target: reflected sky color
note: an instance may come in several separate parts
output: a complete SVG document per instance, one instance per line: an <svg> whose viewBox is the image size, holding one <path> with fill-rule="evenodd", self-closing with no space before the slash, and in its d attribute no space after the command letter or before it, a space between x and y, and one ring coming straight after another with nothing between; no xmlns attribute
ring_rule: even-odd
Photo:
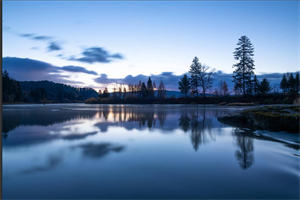
<svg viewBox="0 0 300 200"><path fill-rule="evenodd" d="M218 117L235 112L239 112L242 108L186 105L102 105L66 104L64 105L6 105L3 109L3 189L4 199L19 198L125 198L276 198L299 198L299 138L295 135L286 133L244 130L229 126L218 121Z"/></svg>
<svg viewBox="0 0 300 200"><path fill-rule="evenodd" d="M179 76L187 71L194 56L198 56L201 62L230 74L234 61L232 53L240 36L246 34L254 44L255 50L256 73L297 71L299 67L299 1L232 1L228 2L218 1L162 1L143 2L133 1L114 1L110 2L102 1L30 1L3 1L3 57L9 56L35 59L50 63L56 66L81 66L99 74L106 73L109 78L122 78L128 75L135 75L142 74L147 75L165 72L173 72ZM101 47L109 52L108 56L115 59L111 62L80 62L81 53L91 47ZM97 75L67 72L63 72L62 75L71 75L70 80L75 80L79 78L87 85L97 85L93 80Z"/></svg>

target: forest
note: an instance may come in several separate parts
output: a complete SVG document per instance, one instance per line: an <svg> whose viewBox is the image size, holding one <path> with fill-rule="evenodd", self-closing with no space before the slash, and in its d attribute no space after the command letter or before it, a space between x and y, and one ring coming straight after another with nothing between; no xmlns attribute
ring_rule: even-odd
<svg viewBox="0 0 300 200"><path fill-rule="evenodd" d="M94 89L90 88L77 88L63 84L51 82L52 81L17 81L9 77L9 75L7 71L2 72L3 89L3 93L2 97L3 99L3 103L71 103L82 102L87 99L94 97L98 97L97 93Z"/></svg>

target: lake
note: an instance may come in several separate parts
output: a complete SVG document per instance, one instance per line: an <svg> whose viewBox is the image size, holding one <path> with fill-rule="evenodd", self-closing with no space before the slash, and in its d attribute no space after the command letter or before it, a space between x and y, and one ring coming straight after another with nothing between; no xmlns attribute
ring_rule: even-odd
<svg viewBox="0 0 300 200"><path fill-rule="evenodd" d="M3 199L22 198L32 199L75 198L222 198L295 198L299 198L299 189L300 150L299 135L280 132L256 131L232 127L218 121L218 117L237 112L244 108L232 107L193 105L96 105L74 104L51 104L47 105L3 105L3 114L2 152L3 160Z"/></svg>

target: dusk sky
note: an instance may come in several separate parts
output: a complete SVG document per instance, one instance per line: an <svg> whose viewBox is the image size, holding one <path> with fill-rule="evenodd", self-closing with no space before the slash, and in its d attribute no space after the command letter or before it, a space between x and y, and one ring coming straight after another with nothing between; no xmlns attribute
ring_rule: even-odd
<svg viewBox="0 0 300 200"><path fill-rule="evenodd" d="M255 72L259 74L263 73L297 71L300 67L299 51L300 43L299 37L300 33L300 5L299 1L267 1L263 2L251 1L242 2L238 1L225 2L219 1L212 2L200 1L185 2L177 1L157 1L149 2L127 1L113 1L109 2L95 1L84 2L78 1L21 1L3 1L3 57L16 57L10 60L10 65L14 65L16 58L20 58L17 67L21 68L24 57L30 59L27 64L35 60L50 64L45 73L59 76L71 81L80 81L82 85L97 88L102 81L94 82L98 77L119 79L129 75L142 75L160 74L164 72L173 72L176 76L187 72L194 56L198 56L201 62L226 73L232 73L232 66L235 62L232 54L240 36L247 35L255 47ZM19 71L30 73L30 67ZM65 67L60 69L54 67Z"/></svg>

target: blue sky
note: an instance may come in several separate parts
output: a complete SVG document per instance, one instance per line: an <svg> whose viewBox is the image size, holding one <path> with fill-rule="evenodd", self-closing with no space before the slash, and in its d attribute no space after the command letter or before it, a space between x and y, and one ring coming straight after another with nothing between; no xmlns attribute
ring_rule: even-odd
<svg viewBox="0 0 300 200"><path fill-rule="evenodd" d="M42 61L58 67L67 66L78 66L96 73L73 73L69 71L59 71L60 75L65 75L71 80L81 80L84 85L96 87L100 84L93 81L102 74L106 74L110 78L122 78L128 75L142 75L158 74L165 72L172 72L177 75L187 72L194 56L198 56L200 61L216 69L228 73L232 73L232 66L235 62L232 53L240 36L247 35L255 47L255 73L286 72L299 70L300 66L299 51L300 43L299 36L300 6L299 1L210 1L193 1L189 2L177 1L154 1L150 2L126 1L121 2L115 1L108 2L98 1L3 1L3 57L16 57ZM91 52L92 46L99 49L107 57L94 62L84 62L84 52ZM33 39L33 36L46 36L50 38ZM58 48L49 49L50 43ZM25 36L21 34L34 34Z"/></svg>

